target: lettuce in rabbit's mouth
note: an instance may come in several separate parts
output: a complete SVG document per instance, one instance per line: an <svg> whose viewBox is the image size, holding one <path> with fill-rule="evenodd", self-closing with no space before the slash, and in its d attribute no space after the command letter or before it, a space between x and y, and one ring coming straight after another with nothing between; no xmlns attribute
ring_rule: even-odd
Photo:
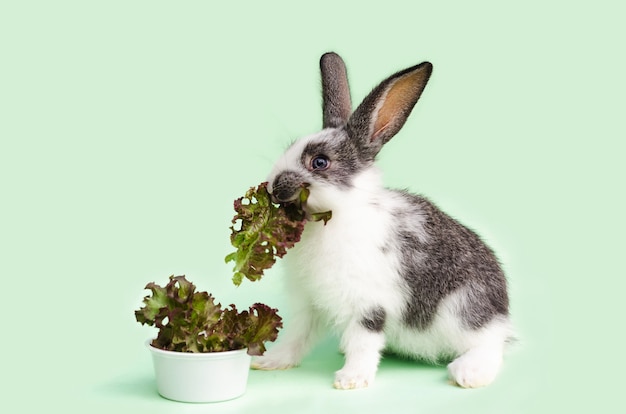
<svg viewBox="0 0 626 414"><path fill-rule="evenodd" d="M243 197L238 198L234 202L235 215L232 220L230 242L237 250L224 257L226 262L235 262L233 281L234 285L240 285L244 277L252 281L261 280L265 270L271 268L275 262L277 257L283 257L292 246L300 240L306 220L327 222L333 216L331 211L321 213L307 214L303 209L311 191L303 186L296 201L286 204L274 204L267 190L267 182L263 182L257 188L251 187Z"/></svg>
<svg viewBox="0 0 626 414"><path fill-rule="evenodd" d="M332 211L311 213L305 209L310 194L309 183L301 184L300 191L293 201L285 202L282 203L276 202L272 197L272 202L282 207L289 216L299 220L320 221L324 221L325 225L332 216ZM262 183L261 185L267 185L267 183Z"/></svg>

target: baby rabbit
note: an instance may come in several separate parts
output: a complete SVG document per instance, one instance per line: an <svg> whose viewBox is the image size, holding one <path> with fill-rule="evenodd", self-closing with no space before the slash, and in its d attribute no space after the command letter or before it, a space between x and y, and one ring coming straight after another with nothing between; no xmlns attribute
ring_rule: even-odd
<svg viewBox="0 0 626 414"><path fill-rule="evenodd" d="M444 358L455 359L447 366L451 379L461 387L481 387L493 382L502 364L504 347L510 334L509 305L505 277L494 254L475 233L445 214L424 197L383 187L380 173L374 162L379 151L402 127L424 89L432 71L432 65L427 61L399 72L382 81L353 112L344 62L336 53L326 53L321 59L323 102L323 130L294 142L275 165L268 178L268 190L277 202L288 203L295 200L304 185L311 192L304 208L308 214L332 210L332 219L327 222L307 222L301 241L285 256L288 294L293 303L293 312L284 334L277 345L252 363L256 369L286 369L297 365L319 338L329 330L339 333L341 350L345 355L345 366L335 374L334 387L341 389L363 388L373 383L383 349L410 357L438 361Z"/></svg>

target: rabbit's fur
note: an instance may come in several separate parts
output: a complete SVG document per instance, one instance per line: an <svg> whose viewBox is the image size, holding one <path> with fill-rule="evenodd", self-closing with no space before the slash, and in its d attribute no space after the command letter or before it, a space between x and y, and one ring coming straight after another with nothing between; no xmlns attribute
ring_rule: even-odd
<svg viewBox="0 0 626 414"><path fill-rule="evenodd" d="M252 363L257 369L283 369L297 365L319 337L329 329L340 335L346 365L335 374L335 387L343 389L364 387L373 383L382 351L386 349L408 356L436 361L443 357L456 358L448 366L451 379L462 387L478 387L492 383L502 364L504 346L510 334L507 287L504 275L493 253L476 234L445 214L424 197L385 188L374 160L381 147L399 131L422 92L431 74L432 64L425 62L392 75L375 88L352 114L345 64L337 54L328 53L321 57L324 130L295 142L276 163L268 178L268 189L276 201L286 203L294 200L304 184L311 192L304 209L308 214L332 210L332 218L328 223L308 221L301 240L286 256L288 293L293 303L293 316L278 344Z"/></svg>

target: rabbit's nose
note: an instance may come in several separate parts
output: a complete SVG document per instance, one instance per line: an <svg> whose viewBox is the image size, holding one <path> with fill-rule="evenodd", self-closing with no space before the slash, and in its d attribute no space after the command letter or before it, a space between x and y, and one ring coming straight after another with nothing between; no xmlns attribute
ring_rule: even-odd
<svg viewBox="0 0 626 414"><path fill-rule="evenodd" d="M271 187L271 196L273 201L279 203L287 203L295 201L299 194L299 192L303 185L303 179L296 171L283 171L274 178Z"/></svg>

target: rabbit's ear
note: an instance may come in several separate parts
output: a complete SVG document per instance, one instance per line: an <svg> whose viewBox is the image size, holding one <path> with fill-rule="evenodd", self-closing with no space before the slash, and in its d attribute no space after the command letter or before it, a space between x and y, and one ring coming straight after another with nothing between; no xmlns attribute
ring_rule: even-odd
<svg viewBox="0 0 626 414"><path fill-rule="evenodd" d="M344 62L340 56L335 53L331 52L323 55L320 60L323 100L323 128L340 127L346 124L352 111L351 101L346 69Z"/></svg>
<svg viewBox="0 0 626 414"><path fill-rule="evenodd" d="M364 156L373 159L385 143L389 141L402 127L424 89L432 72L432 63L424 62L420 64L397 73L384 80L368 95L350 118L347 125L348 133L351 138L356 141Z"/></svg>

